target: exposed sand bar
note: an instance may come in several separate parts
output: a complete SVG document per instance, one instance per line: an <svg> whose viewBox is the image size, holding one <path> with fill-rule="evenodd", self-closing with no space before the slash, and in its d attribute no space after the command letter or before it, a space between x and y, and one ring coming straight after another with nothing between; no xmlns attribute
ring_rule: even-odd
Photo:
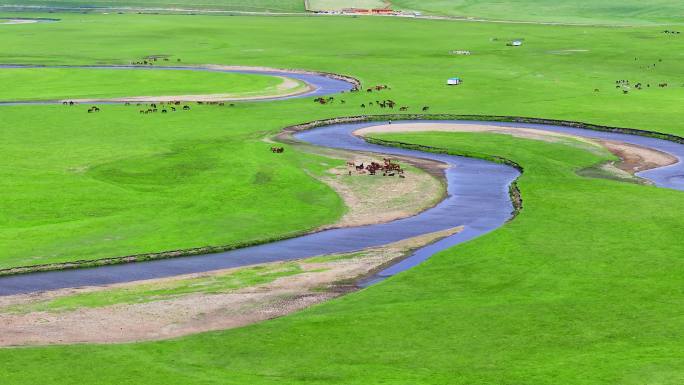
<svg viewBox="0 0 684 385"><path fill-rule="evenodd" d="M24 24L28 24L37 23L38 21L39 20L29 19L10 19L6 20L0 20L0 24L9 25Z"/></svg>
<svg viewBox="0 0 684 385"><path fill-rule="evenodd" d="M86 287L4 297L0 297L0 346L88 343L117 343L170 338L207 331L234 328L282 316L359 289L352 282L408 255L412 250L459 232L463 229L459 227L407 239L388 245L333 257L317 257L289 262L277 262L259 265L265 269L278 270L295 264L302 270L299 274L282 277L268 283L215 293L200 292L166 298L145 297L144 293L133 302L96 307L83 307L65 310L35 310L35 305L59 299L108 291L110 296L125 290L135 290L144 287L141 291L191 283L197 285L203 283L191 280L224 276L255 267L251 266L176 277L97 287Z"/></svg>
<svg viewBox="0 0 684 385"><path fill-rule="evenodd" d="M484 124L466 124L437 122L433 123L419 123L400 123L365 127L354 132L354 135L365 136L377 133L420 132L473 132L503 134L521 138L554 142L569 139L575 140L596 146L602 146L620 158L621 162L615 165L619 168L632 174L638 172L669 165L677 163L677 158L669 154L653 149L623 142L590 139L573 135L531 128L501 126Z"/></svg>

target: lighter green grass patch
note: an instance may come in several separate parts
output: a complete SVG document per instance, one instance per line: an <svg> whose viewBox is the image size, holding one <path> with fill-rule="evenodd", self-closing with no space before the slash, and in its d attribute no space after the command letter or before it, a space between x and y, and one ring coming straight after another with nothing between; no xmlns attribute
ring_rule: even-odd
<svg viewBox="0 0 684 385"><path fill-rule="evenodd" d="M283 78L259 75L182 70L104 69L6 68L0 70L0 100L38 100L148 96L199 95L212 94L225 94L231 97L274 96L304 88L304 83L297 81L297 87L285 89L279 87L283 82Z"/></svg>

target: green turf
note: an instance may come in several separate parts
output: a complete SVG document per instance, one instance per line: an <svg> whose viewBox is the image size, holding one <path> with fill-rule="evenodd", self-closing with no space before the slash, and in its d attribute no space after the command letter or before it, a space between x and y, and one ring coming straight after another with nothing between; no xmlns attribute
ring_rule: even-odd
<svg viewBox="0 0 684 385"><path fill-rule="evenodd" d="M78 346L0 350L5 383L100 384L162 383L167 384L367 384L371 383L466 384L680 384L684 378L681 351L684 342L681 285L683 244L671 241L678 238L684 201L681 192L578 176L575 171L612 157L586 152L576 146L519 139L503 135L424 133L380 136L387 139L504 156L523 165L526 171L518 182L526 205L517 219L498 231L439 254L420 266L376 286L291 316L239 329L197 335L170 341L106 346Z"/></svg>
<svg viewBox="0 0 684 385"><path fill-rule="evenodd" d="M239 104L235 107L192 106L192 110L164 116L141 116L136 106L105 106L100 114L87 114L84 107L4 107L0 119L5 130L0 131L0 151L13 162L0 164L5 187L0 192L0 267L97 258L209 245L222 245L283 236L335 221L343 212L342 204L331 190L312 179L302 165L314 173L327 169L322 160L290 152L275 158L261 138L287 125L320 118L386 112L377 107L361 108L359 104L390 97L413 112L428 104L431 112L516 115L576 120L683 134L684 124L678 117L684 93L684 65L681 59L681 37L661 33L661 27L603 28L492 24L386 18L284 18L116 15L51 15L63 19L58 23L3 26L3 47L0 62L22 64L125 64L153 54L182 58L184 65L213 63L322 70L358 76L366 85L389 84L390 92L345 94L346 103L320 106L308 100ZM625 95L614 83L619 78L652 85ZM464 85L448 88L444 80L453 75L464 77ZM525 37L524 47L506 47L507 40ZM453 49L471 49L471 56L449 55ZM383 31L393 31L393 39L387 39ZM667 89L655 86L668 81Z"/></svg>
<svg viewBox="0 0 684 385"><path fill-rule="evenodd" d="M522 21L526 22L622 25L634 25L684 22L684 5L678 0L655 0L649 1L627 0L525 0L491 1L477 0L392 0L391 9L412 12L417 11L424 15L451 16L478 19ZM304 0L204 0L200 2L192 2L188 0L125 0L121 1L107 0L0 0L0 5L17 5L45 7L117 7L123 10L127 7L140 8L155 8L159 10L187 9L200 10L223 10L243 12L304 12ZM310 9L315 10L322 10L350 8L383 8L386 3L380 0L310 0Z"/></svg>
<svg viewBox="0 0 684 385"><path fill-rule="evenodd" d="M344 207L332 190L311 178L338 163L316 157L297 154L288 149L284 154L272 154L258 132L281 121L276 117L265 118L256 123L244 118L253 116L256 106L204 107L192 105L192 111L181 111L166 115L139 115L138 107L104 106L98 114L86 114L86 106L23 107L4 110L11 113L12 130L2 130L1 152L15 161L2 166L2 179L13 181L0 191L2 202L0 246L0 266L4 267L180 249L210 245L225 245L285 236L333 221L343 213ZM36 130L36 125L50 126L49 130ZM38 109L45 114L36 115Z"/></svg>
<svg viewBox="0 0 684 385"><path fill-rule="evenodd" d="M11 69L0 69L0 81L4 86L0 92L0 100L34 100L123 97L128 96L200 95L205 94L226 94L232 97L276 96L286 91L277 89L283 80L278 78L256 75L178 70L155 71L145 70L71 69L36 69L15 68Z"/></svg>
<svg viewBox="0 0 684 385"><path fill-rule="evenodd" d="M679 119L684 92L682 37L662 34L662 27L608 28L474 23L384 18L237 18L134 15L45 15L62 18L60 23L1 26L3 42L0 62L36 64L125 64L147 55L168 54L183 58L183 64L239 64L323 70L358 76L366 85L389 84L391 91L340 95L348 103L319 106L309 99L262 103L238 103L235 107L199 106L177 114L140 116L136 106L104 106L100 114L86 114L86 106L2 107L0 114L0 181L0 263L2 267L238 242L282 236L334 221L345 210L336 194L310 177L340 163L299 153L290 147L280 156L271 154L262 138L286 125L327 117L387 112L376 107L362 109L359 104L389 98L415 112L429 104L430 112L513 115L575 120L684 134L684 121ZM374 287L291 317L226 332L204 334L166 342L105 346L81 346L0 350L0 384L267 384L271 383L342 384L641 384L677 385L683 383L681 263L682 193L608 180L581 178L574 172L608 159L572 146L474 134L415 135L397 139L509 157L526 167L520 185L526 207L517 219L494 233L441 254L420 267ZM613 84L620 78L653 86L625 94ZM450 76L464 77L464 85L449 88L443 83ZM506 41L524 37L523 48L506 47ZM454 49L472 50L471 57L449 55Z"/></svg>
<svg viewBox="0 0 684 385"><path fill-rule="evenodd" d="M445 15L462 17L481 18L492 20L507 20L541 22L596 24L624 24L628 25L639 24L684 22L684 4L676 0L656 0L650 1L628 0L517 0L499 1L468 0L392 0L393 9L414 10L429 15Z"/></svg>
<svg viewBox="0 0 684 385"><path fill-rule="evenodd" d="M182 0L171 1L165 0L93 0L89 1L77 0L0 0L0 5L35 6L49 8L72 7L77 7L90 8L94 7L139 8L154 8L171 10L175 9L206 10L221 10L245 12L273 12L277 13L290 12L304 12L304 0L204 0L200 1Z"/></svg>

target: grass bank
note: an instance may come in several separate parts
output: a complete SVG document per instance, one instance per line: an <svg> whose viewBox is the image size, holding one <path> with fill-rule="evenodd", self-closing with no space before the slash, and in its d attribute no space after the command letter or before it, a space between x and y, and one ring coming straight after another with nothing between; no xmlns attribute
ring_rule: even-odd
<svg viewBox="0 0 684 385"><path fill-rule="evenodd" d="M526 205L516 220L490 234L441 253L416 268L370 288L291 316L241 329L197 335L170 341L109 346L77 346L0 350L7 383L18 384L41 382L60 384L164 382L168 384L247 383L366 384L370 382L480 384L498 383L573 384L640 383L649 378L662 384L678 384L684 374L678 358L684 337L673 331L681 329L679 282L683 245L670 241L678 236L679 213L684 207L680 192L577 176L576 170L613 158L610 154L591 153L571 145L526 140L502 135L459 133L426 133L416 134L377 135L382 139L506 157L526 168L518 183Z"/></svg>

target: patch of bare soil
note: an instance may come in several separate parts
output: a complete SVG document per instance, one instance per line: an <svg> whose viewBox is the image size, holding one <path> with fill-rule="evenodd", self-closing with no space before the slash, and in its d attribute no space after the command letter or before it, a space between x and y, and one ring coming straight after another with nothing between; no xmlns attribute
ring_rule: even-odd
<svg viewBox="0 0 684 385"><path fill-rule="evenodd" d="M359 226L387 222L415 215L437 204L444 196L446 188L443 182L420 169L410 169L405 171L401 178L397 176L389 176L361 174L355 171L353 167L339 167L328 171L330 175L320 179L330 186L340 195L348 209L347 213L336 223L329 227L344 227ZM382 163L381 159L356 154L352 161L355 164L368 164L372 161Z"/></svg>
<svg viewBox="0 0 684 385"><path fill-rule="evenodd" d="M616 168L633 175L638 172L674 164L678 162L677 158L669 154L649 148L622 142L610 141L603 140L598 142L622 160L613 164Z"/></svg>
<svg viewBox="0 0 684 385"><path fill-rule="evenodd" d="M601 166L605 171L622 179L629 179L629 175L633 175L638 172L673 164L678 162L677 158L669 154L649 148L617 141L589 139L567 134L550 132L528 128L513 128L479 124L407 123L367 127L355 132L356 135L366 135L374 133L393 132L418 132L435 131L458 132L482 132L506 134L522 138L547 141L558 141L564 139L574 139L593 146L602 146L621 159L621 161L607 164Z"/></svg>
<svg viewBox="0 0 684 385"><path fill-rule="evenodd" d="M230 274L240 269L234 269L155 280L113 285L106 287L89 287L54 291L35 294L0 297L0 346L88 343L118 343L145 340L157 340L214 330L234 328L282 316L355 290L356 286L343 283L361 278L394 261L405 257L412 250L458 232L462 228L454 228L405 240L385 246L345 255L313 258L297 261L304 273L279 278L267 284L214 294L198 293L173 298L142 303L122 304L92 308L81 308L71 311L34 311L25 313L8 311L8 306L29 305L62 297L139 285L161 284L203 277ZM276 266L282 263L272 263L267 266Z"/></svg>
<svg viewBox="0 0 684 385"><path fill-rule="evenodd" d="M529 128L508 127L483 124L460 124L438 123L399 123L393 124L365 127L354 132L355 135L364 136L374 133L409 132L480 132L511 135L515 137L545 141L550 142L556 142L565 139L572 139L579 140L586 143L592 143L589 139L579 137L567 134L550 132Z"/></svg>

